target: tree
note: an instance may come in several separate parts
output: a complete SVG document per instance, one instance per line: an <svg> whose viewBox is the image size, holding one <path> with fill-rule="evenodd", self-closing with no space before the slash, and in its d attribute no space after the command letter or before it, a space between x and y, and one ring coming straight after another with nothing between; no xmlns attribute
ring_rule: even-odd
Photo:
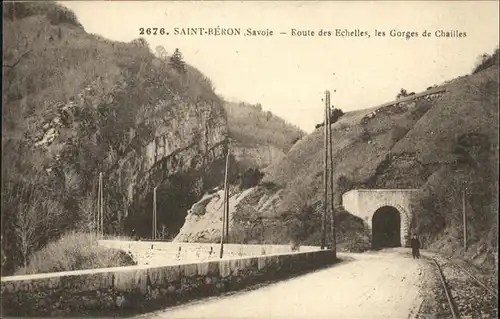
<svg viewBox="0 0 500 319"><path fill-rule="evenodd" d="M143 48L149 48L148 42L143 38L139 38L131 41L132 44L138 47Z"/></svg>
<svg viewBox="0 0 500 319"><path fill-rule="evenodd" d="M166 50L163 46L160 45L155 48L155 52L157 57L162 60L167 60L168 56L168 54Z"/></svg>
<svg viewBox="0 0 500 319"><path fill-rule="evenodd" d="M181 53L178 48L176 48L173 54L170 58L170 65L176 70L181 73L186 73L186 66L184 60L183 62L183 57Z"/></svg>
<svg viewBox="0 0 500 319"><path fill-rule="evenodd" d="M492 55L485 53L484 53L477 58L476 65L472 73L477 73L490 67L494 65L499 65L499 48L497 47Z"/></svg>
<svg viewBox="0 0 500 319"><path fill-rule="evenodd" d="M45 187L39 175L31 174L20 184L18 189L20 202L17 208L14 224L14 232L18 240L18 244L22 255L25 269L27 269L28 258L35 247L47 233L49 233L57 227L57 219L62 215L62 211L57 203L49 199L50 193L49 189Z"/></svg>
<svg viewBox="0 0 500 319"><path fill-rule="evenodd" d="M402 88L396 97L396 99L399 99L403 97L407 97L408 95L408 93L406 89Z"/></svg>
<svg viewBox="0 0 500 319"><path fill-rule="evenodd" d="M240 185L241 187L246 189L247 188L253 187L257 185L263 177L264 175L259 169L249 168L241 175L240 180Z"/></svg>
<svg viewBox="0 0 500 319"><path fill-rule="evenodd" d="M269 121L272 117L273 115L271 111L267 111L266 114L266 121Z"/></svg>
<svg viewBox="0 0 500 319"><path fill-rule="evenodd" d="M339 118L344 115L344 113L340 108L336 108L332 106L330 109L330 123L333 124L338 121ZM323 121L322 123L316 124L315 129L317 129L324 126L325 125Z"/></svg>
<svg viewBox="0 0 500 319"><path fill-rule="evenodd" d="M336 122L344 113L341 109L337 108L334 108L332 105L332 107L330 110L330 123L332 124Z"/></svg>

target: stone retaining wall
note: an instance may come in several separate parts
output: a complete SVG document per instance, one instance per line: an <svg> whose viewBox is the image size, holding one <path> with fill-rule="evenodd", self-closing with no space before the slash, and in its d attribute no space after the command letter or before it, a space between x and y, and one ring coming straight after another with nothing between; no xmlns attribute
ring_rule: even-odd
<svg viewBox="0 0 500 319"><path fill-rule="evenodd" d="M283 278L309 270L317 269L333 263L336 259L330 250L309 252L281 254L178 265L158 266L134 266L20 276L3 277L1 281L2 305L2 316L24 317L29 316L121 316L149 312L195 299L239 289L256 283Z"/></svg>
<svg viewBox="0 0 500 319"><path fill-rule="evenodd" d="M119 249L130 253L139 265L150 264L158 264L162 265L192 262L200 262L214 260L219 260L220 243L190 243L168 242L138 241L104 240L100 240L98 244L108 248ZM320 246L302 246L296 248L299 250L293 251L291 245L253 245L231 244L224 244L223 259L286 253L315 251L320 250Z"/></svg>

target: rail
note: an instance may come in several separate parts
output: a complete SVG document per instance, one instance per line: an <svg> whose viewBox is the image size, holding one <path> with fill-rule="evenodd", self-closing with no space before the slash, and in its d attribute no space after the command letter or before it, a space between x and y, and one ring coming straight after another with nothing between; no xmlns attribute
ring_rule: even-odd
<svg viewBox="0 0 500 319"><path fill-rule="evenodd" d="M437 261L434 259L432 259L438 270L438 271L443 288L445 292L453 319L457 319L459 318L457 314L456 305L452 297L445 278L441 268Z"/></svg>
<svg viewBox="0 0 500 319"><path fill-rule="evenodd" d="M453 266L455 267L465 274L466 274L467 278L471 280L471 282L482 288L489 294L494 297L498 302L498 294L475 276L463 267L457 263L453 262L444 256L439 256L446 261L441 266L435 258L429 257L429 259L433 261L438 271L441 283L444 290L450 311L453 318L454 319L460 318L460 312L456 302L452 296L450 288L446 280L442 267L446 265Z"/></svg>
<svg viewBox="0 0 500 319"><path fill-rule="evenodd" d="M491 294L497 299L498 299L498 295L495 291L488 287L476 277L460 265L456 264L454 264L463 271L471 278L480 286L482 287Z"/></svg>

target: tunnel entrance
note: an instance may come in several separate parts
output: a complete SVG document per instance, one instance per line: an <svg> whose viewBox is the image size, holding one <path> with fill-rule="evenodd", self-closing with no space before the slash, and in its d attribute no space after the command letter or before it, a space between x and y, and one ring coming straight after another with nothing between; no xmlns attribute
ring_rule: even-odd
<svg viewBox="0 0 500 319"><path fill-rule="evenodd" d="M385 206L378 209L374 214L372 220L372 249L379 249L389 247L401 247L401 219L400 212L396 208L389 206Z"/></svg>

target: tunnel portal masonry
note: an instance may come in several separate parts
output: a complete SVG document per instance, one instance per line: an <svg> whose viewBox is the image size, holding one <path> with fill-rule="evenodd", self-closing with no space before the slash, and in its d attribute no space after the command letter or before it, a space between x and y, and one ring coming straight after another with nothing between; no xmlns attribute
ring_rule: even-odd
<svg viewBox="0 0 500 319"><path fill-rule="evenodd" d="M407 239L409 235L413 213L411 209L411 200L421 190L417 189L360 189L348 191L342 195L342 204L345 210L354 215L362 219L367 225L372 232L376 232L380 231L376 224L374 230L374 218L377 212L383 214L387 207L391 207L397 210L400 215L399 228L400 242L401 246L407 246Z"/></svg>

